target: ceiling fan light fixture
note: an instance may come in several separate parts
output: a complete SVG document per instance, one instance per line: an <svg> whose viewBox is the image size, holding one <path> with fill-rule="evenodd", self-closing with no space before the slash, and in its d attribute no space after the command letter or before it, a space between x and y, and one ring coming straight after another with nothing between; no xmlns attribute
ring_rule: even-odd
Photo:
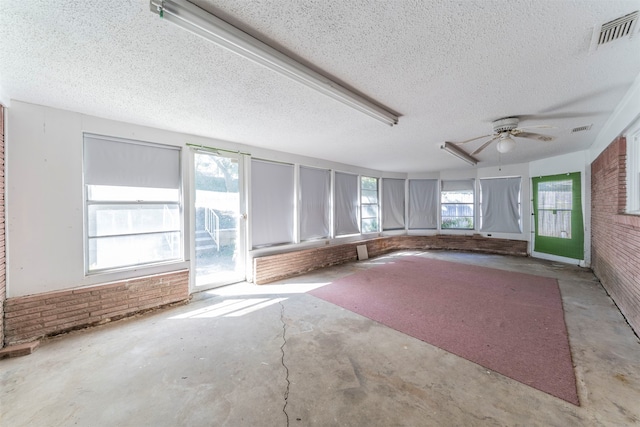
<svg viewBox="0 0 640 427"><path fill-rule="evenodd" d="M506 134L501 135L500 139L496 146L498 152L502 154L509 152L515 147L516 143L507 132Z"/></svg>

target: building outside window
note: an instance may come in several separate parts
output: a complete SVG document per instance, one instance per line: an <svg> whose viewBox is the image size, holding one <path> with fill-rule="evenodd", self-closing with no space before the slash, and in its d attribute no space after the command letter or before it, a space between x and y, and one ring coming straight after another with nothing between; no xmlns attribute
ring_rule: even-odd
<svg viewBox="0 0 640 427"><path fill-rule="evenodd" d="M361 184L360 194L361 204L361 233L369 233L379 231L379 204L378 179L376 178L362 176L360 180Z"/></svg>
<svg viewBox="0 0 640 427"><path fill-rule="evenodd" d="M468 180L448 180L442 181L441 198L441 229L474 229L474 179Z"/></svg>

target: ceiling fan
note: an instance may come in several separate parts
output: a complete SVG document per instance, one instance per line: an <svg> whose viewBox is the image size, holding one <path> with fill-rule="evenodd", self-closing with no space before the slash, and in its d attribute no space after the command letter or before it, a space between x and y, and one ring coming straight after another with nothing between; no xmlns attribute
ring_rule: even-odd
<svg viewBox="0 0 640 427"><path fill-rule="evenodd" d="M552 126L546 125L542 125L527 127L518 127L519 121L519 117L506 117L492 122L493 128L493 134L477 137L454 144L458 145L465 144L483 138L492 137L480 146L471 154L472 156L481 152L494 141L498 140L496 147L498 152L502 153L506 153L512 150L516 146L516 141L511 137L526 138L546 142L554 141L555 137L526 131L526 129L539 128L552 128Z"/></svg>

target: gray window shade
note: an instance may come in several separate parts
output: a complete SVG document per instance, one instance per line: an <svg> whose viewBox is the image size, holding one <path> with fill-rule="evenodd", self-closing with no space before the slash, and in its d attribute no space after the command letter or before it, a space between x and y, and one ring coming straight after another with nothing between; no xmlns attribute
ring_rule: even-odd
<svg viewBox="0 0 640 427"><path fill-rule="evenodd" d="M409 180L409 218L408 220L410 229L433 229L437 228L438 213L437 209L439 195L437 179L421 179L419 180Z"/></svg>
<svg viewBox="0 0 640 427"><path fill-rule="evenodd" d="M385 178L383 180L382 191L382 222L383 230L404 229L405 225L405 220L404 216L405 210L405 180L401 179L391 179Z"/></svg>
<svg viewBox="0 0 640 427"><path fill-rule="evenodd" d="M94 185L163 188L180 188L180 147L174 147L84 134L84 176L85 184Z"/></svg>
<svg viewBox="0 0 640 427"><path fill-rule="evenodd" d="M253 159L251 163L251 226L252 246L254 247L293 242L294 208L294 170L293 165L262 161Z"/></svg>
<svg viewBox="0 0 640 427"><path fill-rule="evenodd" d="M339 172L335 172L335 214L334 218L335 226L335 236L359 233L358 220L358 176Z"/></svg>
<svg viewBox="0 0 640 427"><path fill-rule="evenodd" d="M328 237L330 230L330 171L320 169L305 167L300 167L300 239L305 240Z"/></svg>
<svg viewBox="0 0 640 427"><path fill-rule="evenodd" d="M498 232L521 233L520 222L520 210L519 197L521 186L521 177L511 178L480 179L481 193L481 202L482 224L480 231L487 232Z"/></svg>
<svg viewBox="0 0 640 427"><path fill-rule="evenodd" d="M466 180L450 180L442 181L442 191L474 191L474 179L470 179Z"/></svg>

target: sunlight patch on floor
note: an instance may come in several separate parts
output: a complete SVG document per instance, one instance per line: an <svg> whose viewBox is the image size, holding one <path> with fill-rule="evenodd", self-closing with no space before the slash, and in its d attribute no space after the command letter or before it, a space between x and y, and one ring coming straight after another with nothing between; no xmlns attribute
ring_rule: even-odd
<svg viewBox="0 0 640 427"><path fill-rule="evenodd" d="M249 298L245 299L227 299L221 302L205 307L194 310L168 318L173 320L178 319L208 318L223 317L239 317L248 314L285 300L288 298Z"/></svg>

